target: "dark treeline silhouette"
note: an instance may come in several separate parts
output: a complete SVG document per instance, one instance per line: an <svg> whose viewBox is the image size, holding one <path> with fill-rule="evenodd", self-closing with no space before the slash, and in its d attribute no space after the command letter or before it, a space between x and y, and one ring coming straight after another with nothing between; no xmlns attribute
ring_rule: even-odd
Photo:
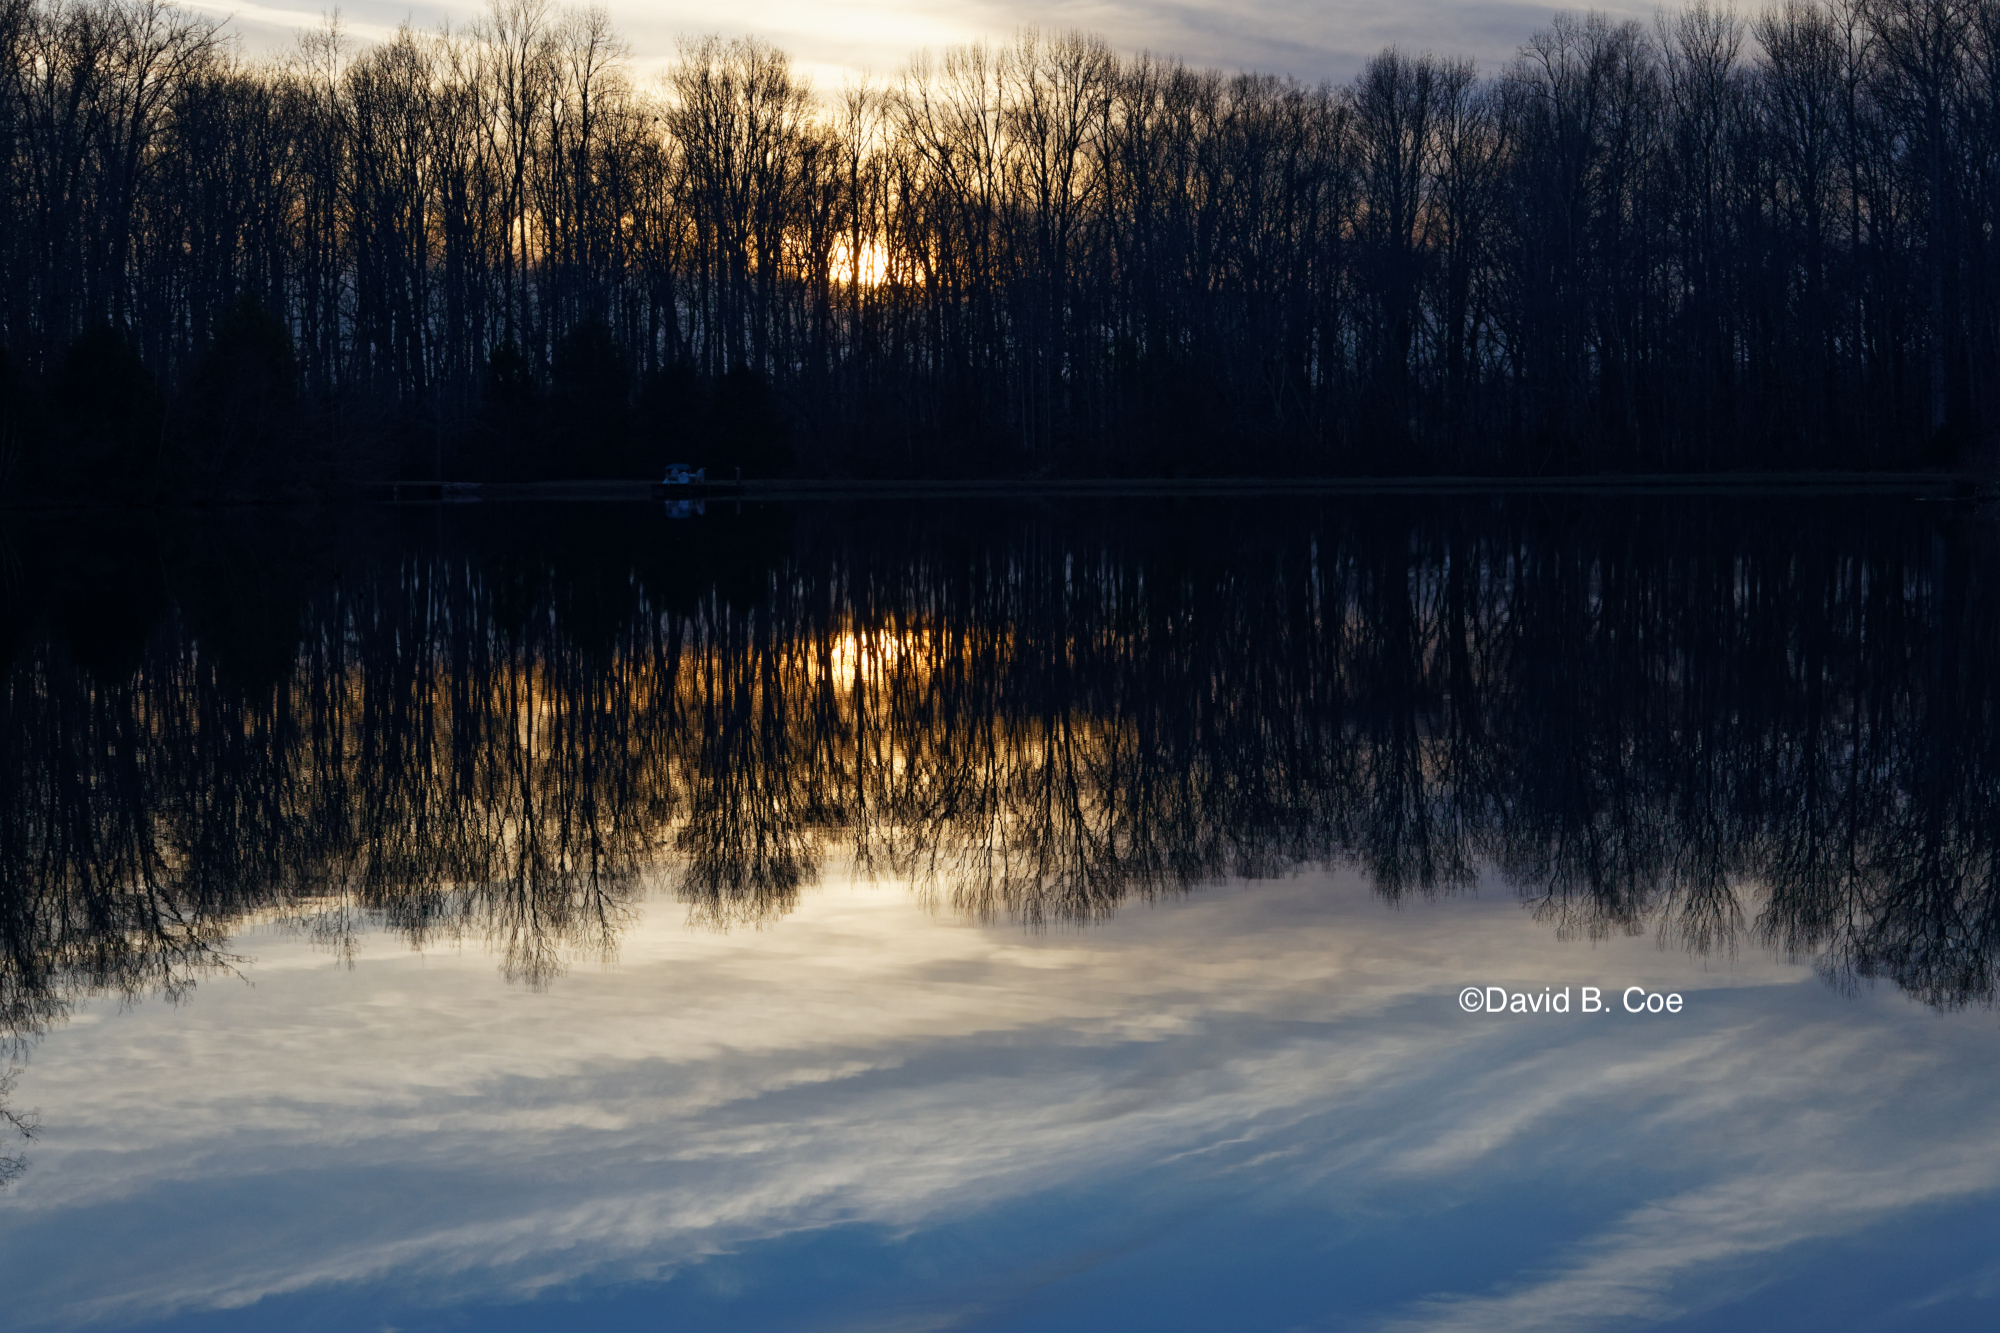
<svg viewBox="0 0 2000 1333"><path fill-rule="evenodd" d="M643 476L676 455L751 474L1531 472L1966 462L1989 446L2000 385L2000 0L1788 0L1745 19L1697 4L1646 27L1561 15L1490 77L1459 60L1387 50L1344 87L1210 72L1065 33L921 56L891 83L814 96L780 52L756 41L692 40L658 87L641 85L603 13L500 0L482 23L358 48L325 29L278 63L244 63L210 20L148 0L0 0L0 483L20 493L266 494L374 477Z"/></svg>
<svg viewBox="0 0 2000 1333"><path fill-rule="evenodd" d="M269 511L182 528L53 529L8 551L0 707L0 1025L17 1036L44 1030L82 993L172 991L231 964L226 940L249 921L289 920L339 948L368 920L419 944L461 939L493 948L509 975L540 985L572 954L610 950L642 893L656 887L716 924L781 916L829 864L907 881L949 910L1036 923L1101 920L1125 903L1221 879L1348 863L1388 898L1462 891L1489 867L1562 931L1650 931L1699 951L1749 944L1815 960L1835 981L1879 976L1942 1008L1992 1001L2000 935L2000 596L1985 523L1942 507L1661 503L1244 508L755 510L673 522L648 509L524 513L480 506L323 517Z"/></svg>

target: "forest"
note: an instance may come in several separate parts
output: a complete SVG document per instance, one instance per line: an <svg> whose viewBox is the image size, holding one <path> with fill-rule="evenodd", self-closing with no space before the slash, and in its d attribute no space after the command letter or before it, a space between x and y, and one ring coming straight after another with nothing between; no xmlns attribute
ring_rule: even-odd
<svg viewBox="0 0 2000 1333"><path fill-rule="evenodd" d="M1786 0L1746 15L1696 2L1646 25L1561 14L1492 72L1448 56L1387 49L1344 85L1211 70L1058 32L918 54L893 78L812 89L782 52L757 39L688 38L663 74L643 76L603 10L499 0L479 23L360 46L330 23L281 58L248 59L217 21L153 0L0 0L0 491L11 499L228 497L338 491L384 477L483 480L653 476L671 458L750 476L955 477L1592 473L1985 466L2000 407L2000 0Z"/></svg>

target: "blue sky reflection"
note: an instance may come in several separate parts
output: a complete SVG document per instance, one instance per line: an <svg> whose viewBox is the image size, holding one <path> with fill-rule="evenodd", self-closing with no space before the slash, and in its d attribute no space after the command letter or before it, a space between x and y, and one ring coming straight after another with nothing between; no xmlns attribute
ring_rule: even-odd
<svg viewBox="0 0 2000 1333"><path fill-rule="evenodd" d="M1316 875L1127 910L1103 928L1037 935L927 914L901 888L830 883L775 927L724 934L688 929L675 904L655 902L609 965L583 959L543 994L505 983L483 952L412 954L374 936L350 970L299 936L262 928L239 939L249 984L212 980L182 1006L94 1004L37 1049L17 1095L47 1121L27 1176L0 1201L0 1276L16 1326L349 1327L546 1327L550 1301L581 1302L597 1327L658 1326L664 1314L726 1328L1176 1328L1571 1329L1673 1327L1801 1326L1837 1290L1850 1327L1946 1326L1989 1316L2000 1285L1993 1203L2000 1186L2000 1102L1992 1013L1935 1014L1885 988L1843 997L1801 966L1754 955L1703 964L1641 938L1561 943L1499 890L1482 899L1390 909L1350 877ZM1454 999L1462 983L1643 985L1690 997L1677 1018L1465 1016Z"/></svg>

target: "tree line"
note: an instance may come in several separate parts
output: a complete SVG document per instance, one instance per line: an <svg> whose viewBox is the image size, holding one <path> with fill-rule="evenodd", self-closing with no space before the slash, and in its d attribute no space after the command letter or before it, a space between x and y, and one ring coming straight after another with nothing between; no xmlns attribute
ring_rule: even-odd
<svg viewBox="0 0 2000 1333"><path fill-rule="evenodd" d="M897 78L815 93L781 52L756 39L689 39L657 84L639 79L603 11L503 0L465 30L414 31L362 49L329 25L280 61L245 61L215 22L156 0L0 0L0 478L16 489L269 490L386 474L466 478L645 474L675 454L753 474L1312 473L1905 465L1966 459L1989 444L2000 399L2000 0L1785 0L1748 18L1698 2L1646 26L1561 14L1490 76L1463 60L1387 49L1344 86L1206 70L1063 32L918 55Z"/></svg>

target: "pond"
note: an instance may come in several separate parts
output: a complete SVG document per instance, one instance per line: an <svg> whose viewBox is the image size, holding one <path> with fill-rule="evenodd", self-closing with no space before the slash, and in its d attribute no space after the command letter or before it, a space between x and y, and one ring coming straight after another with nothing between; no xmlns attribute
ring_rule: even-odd
<svg viewBox="0 0 2000 1333"><path fill-rule="evenodd" d="M2000 672L2000 528L1984 507L1897 499L1464 496L1268 500L436 506L73 516L0 534L0 1031L9 1072L0 1262L10 1327L178 1329L1776 1329L1984 1327L2000 1312Z"/></svg>

